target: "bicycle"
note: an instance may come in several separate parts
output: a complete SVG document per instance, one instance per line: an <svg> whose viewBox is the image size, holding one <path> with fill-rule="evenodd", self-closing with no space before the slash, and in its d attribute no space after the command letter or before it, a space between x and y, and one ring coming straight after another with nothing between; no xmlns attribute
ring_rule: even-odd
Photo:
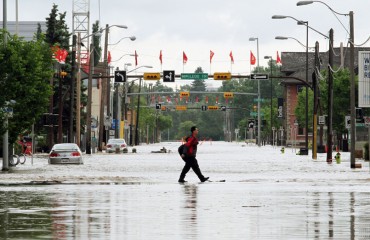
<svg viewBox="0 0 370 240"><path fill-rule="evenodd" d="M9 165L11 166L15 166L19 164L20 163L20 159L18 155L14 154L10 156L8 160L9 161ZM16 161L13 160L16 159Z"/></svg>

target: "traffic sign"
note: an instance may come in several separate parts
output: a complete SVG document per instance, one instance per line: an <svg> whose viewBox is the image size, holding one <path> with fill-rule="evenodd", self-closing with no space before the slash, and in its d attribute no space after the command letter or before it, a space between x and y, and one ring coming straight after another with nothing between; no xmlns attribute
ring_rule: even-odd
<svg viewBox="0 0 370 240"><path fill-rule="evenodd" d="M234 95L233 92L224 92L224 98L233 98Z"/></svg>
<svg viewBox="0 0 370 240"><path fill-rule="evenodd" d="M257 80L267 80L269 79L269 75L267 74L251 74L250 77L250 79Z"/></svg>
<svg viewBox="0 0 370 240"><path fill-rule="evenodd" d="M206 105L202 105L201 108L202 111L206 111L208 109Z"/></svg>
<svg viewBox="0 0 370 240"><path fill-rule="evenodd" d="M173 70L169 71L163 71L163 82L175 82L175 71L171 71Z"/></svg>
<svg viewBox="0 0 370 240"><path fill-rule="evenodd" d="M161 109L161 104L156 103L158 104L156 104L156 109L159 109L157 110Z"/></svg>
<svg viewBox="0 0 370 240"><path fill-rule="evenodd" d="M208 106L208 109L211 110L217 110L220 108L217 106Z"/></svg>
<svg viewBox="0 0 370 240"><path fill-rule="evenodd" d="M144 74L144 80L160 80L160 73L158 72L153 72L149 73L151 72L147 72L145 73Z"/></svg>
<svg viewBox="0 0 370 240"><path fill-rule="evenodd" d="M208 73L182 73L181 75L181 79L184 80L203 80L208 79Z"/></svg>
<svg viewBox="0 0 370 240"><path fill-rule="evenodd" d="M177 105L176 108L176 110L184 111L187 110L187 106L181 105Z"/></svg>
<svg viewBox="0 0 370 240"><path fill-rule="evenodd" d="M118 70L120 71L115 71L114 77L115 83L121 83L126 82L126 71L122 71Z"/></svg>
<svg viewBox="0 0 370 240"><path fill-rule="evenodd" d="M188 92L180 92L180 96L183 97L189 97L190 95L190 93Z"/></svg>
<svg viewBox="0 0 370 240"><path fill-rule="evenodd" d="M213 76L214 80L230 80L231 78L231 73L229 72L215 72Z"/></svg>
<svg viewBox="0 0 370 240"><path fill-rule="evenodd" d="M321 116L319 116L319 122L318 120L319 124L320 125L325 125L325 116L323 115Z"/></svg>
<svg viewBox="0 0 370 240"><path fill-rule="evenodd" d="M222 106L220 107L221 111L226 111L226 106Z"/></svg>
<svg viewBox="0 0 370 240"><path fill-rule="evenodd" d="M258 115L258 112L250 112L250 116L255 117L259 116ZM264 113L262 112L261 111L260 116L264 116Z"/></svg>
<svg viewBox="0 0 370 240"><path fill-rule="evenodd" d="M351 119L350 121L351 117L352 116L345 116L345 126L347 129L351 128Z"/></svg>

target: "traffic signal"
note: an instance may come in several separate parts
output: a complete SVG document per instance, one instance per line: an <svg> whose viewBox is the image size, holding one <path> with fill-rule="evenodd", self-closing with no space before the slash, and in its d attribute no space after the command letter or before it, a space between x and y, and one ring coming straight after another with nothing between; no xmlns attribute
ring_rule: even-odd
<svg viewBox="0 0 370 240"><path fill-rule="evenodd" d="M150 73L144 73L144 80L160 80L161 76L159 72L154 72Z"/></svg>
<svg viewBox="0 0 370 240"><path fill-rule="evenodd" d="M190 93L188 92L180 92L180 96L183 97L189 97L190 95Z"/></svg>
<svg viewBox="0 0 370 240"><path fill-rule="evenodd" d="M208 106L208 110L217 110L220 108L217 106Z"/></svg>
<svg viewBox="0 0 370 240"><path fill-rule="evenodd" d="M256 111L257 109L257 105L253 105L253 110Z"/></svg>
<svg viewBox="0 0 370 240"><path fill-rule="evenodd" d="M60 73L60 77L62 78L66 77L68 73L66 71L62 70Z"/></svg>
<svg viewBox="0 0 370 240"><path fill-rule="evenodd" d="M166 106L161 106L161 111L166 111L167 110Z"/></svg>
<svg viewBox="0 0 370 240"><path fill-rule="evenodd" d="M176 110L183 111L187 110L187 106L182 105L178 105L177 107L176 105Z"/></svg>
<svg viewBox="0 0 370 240"><path fill-rule="evenodd" d="M215 73L214 74L214 80L230 80L231 78L231 73L227 72L217 72Z"/></svg>
<svg viewBox="0 0 370 240"><path fill-rule="evenodd" d="M224 98L233 98L233 96L234 96L232 92L224 92Z"/></svg>

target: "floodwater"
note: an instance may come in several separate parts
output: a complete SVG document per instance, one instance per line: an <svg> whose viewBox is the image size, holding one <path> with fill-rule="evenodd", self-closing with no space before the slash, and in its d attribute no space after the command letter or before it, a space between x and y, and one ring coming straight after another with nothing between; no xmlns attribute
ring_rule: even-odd
<svg viewBox="0 0 370 240"><path fill-rule="evenodd" d="M280 154L280 148L248 146L241 144L221 142L202 143L198 150L198 161L205 176L209 176L213 182L200 183L191 170L186 177L187 183L181 185L177 182L183 163L176 153L177 143L166 143L138 146L138 154L98 154L91 156L84 156L85 164L80 166L48 165L46 158L35 158L32 166L29 161L12 169L9 173L0 173L0 239L262 239L370 239L370 195L369 186L370 176L368 162L362 162L362 169L350 169L348 153L342 153L342 164L327 164L323 153L318 160L311 160L309 156L297 156L293 149L286 149L285 154ZM163 147L170 149L172 153L150 153Z"/></svg>

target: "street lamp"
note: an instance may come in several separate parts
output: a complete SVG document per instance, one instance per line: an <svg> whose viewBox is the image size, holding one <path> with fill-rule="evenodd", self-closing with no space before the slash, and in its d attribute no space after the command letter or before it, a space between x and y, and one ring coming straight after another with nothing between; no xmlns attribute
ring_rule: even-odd
<svg viewBox="0 0 370 240"><path fill-rule="evenodd" d="M93 73L94 51L94 42L90 45L89 55L90 55L89 69L88 88L87 110L86 115L86 132L87 130L86 137L86 154L91 154L91 116L92 94L92 77ZM105 30L109 31L109 28L114 27L124 28L127 29L127 26L123 25L110 25L112 26L108 26L105 28L100 30L99 32L90 34L86 36L83 38L78 37L78 46L80 45L82 40L87 38L91 36L97 36L103 32ZM80 82L81 80L80 67L78 69L78 75L77 73L78 78L77 81ZM76 119L76 125L80 125L80 119ZM80 105L76 106L76 111L80 111ZM81 132L76 132L78 139L79 139L80 133ZM80 88L77 87L77 91L80 91ZM80 56L80 52L79 51L78 56ZM95 38L92 38L93 42ZM80 51L80 47L77 49ZM79 93L76 94L79 95ZM80 65L80 61L79 64Z"/></svg>
<svg viewBox="0 0 370 240"><path fill-rule="evenodd" d="M355 168L356 167L355 160L355 147L356 135L355 120L356 122L355 116L356 112L355 107L355 85L354 62L354 26L353 11L351 11L347 14L339 13L335 11L327 4L321 1L299 1L298 3L297 1L297 6L301 6L311 4L315 2L321 3L328 7L330 11L337 15L347 16L348 14L349 18L349 21L350 29L349 33L350 37L349 36L350 50L350 105L350 109L351 117L350 115L351 127L350 125L351 141L350 151L351 153L350 160L351 168ZM348 30L342 25L347 32L348 32Z"/></svg>
<svg viewBox="0 0 370 240"><path fill-rule="evenodd" d="M99 139L98 150L102 151L102 143L104 140L104 136L105 138L104 132L105 108L107 109L106 116L110 118L110 78L106 78L106 79L102 81L101 88L100 114L99 115ZM108 26L110 25L106 24L105 33L104 55L104 64L105 76L109 76L108 57L108 41L109 29L114 26L121 28L127 29L127 26L123 25L114 25ZM102 32L103 30L99 31Z"/></svg>
<svg viewBox="0 0 370 240"><path fill-rule="evenodd" d="M139 80L139 88L138 92L137 107L136 117L135 134L135 145L139 145L139 140L138 135L139 137L138 130L139 118L140 100L141 85L142 77L140 77ZM136 70L140 68L152 68L152 66L151 66L143 65L145 66L140 66L136 68L129 71L128 73Z"/></svg>
<svg viewBox="0 0 370 240"><path fill-rule="evenodd" d="M270 134L271 139L270 139L271 141L272 146L273 144L273 139L272 122L273 118L272 117L272 106L273 92L272 77L271 79L272 73L272 56L265 56L264 59L270 59L270 126L271 124L270 129L271 133Z"/></svg>
<svg viewBox="0 0 370 240"><path fill-rule="evenodd" d="M258 88L258 100L257 104L258 108L258 116L257 120L258 126L258 145L260 148L261 144L261 139L260 135L261 125L260 105L260 100L261 102L260 96L261 98L260 91L260 79L257 80ZM259 47L258 38L256 37L251 37L250 36L249 41L256 41L257 43L257 71L259 71Z"/></svg>
<svg viewBox="0 0 370 240"><path fill-rule="evenodd" d="M128 38L132 41L135 41L136 39L136 37L135 36L131 36L129 37L124 37L120 39L120 40L115 43L111 44L107 44L110 45L116 45L120 43L123 39L128 39Z"/></svg>
<svg viewBox="0 0 370 240"><path fill-rule="evenodd" d="M302 47L306 48L306 45L305 45L297 39L293 37L280 36L276 36L275 39L278 40L285 40L292 39L299 43ZM314 49L314 47L307 47L310 49Z"/></svg>
<svg viewBox="0 0 370 240"><path fill-rule="evenodd" d="M295 18L290 16L279 15L276 15L272 16L272 19L281 19L290 18L298 22L297 23L297 24L306 26L306 83L307 83L308 83L308 30L309 26L308 25L308 21L301 21ZM306 107L305 114L305 129L306 127L305 134L305 151L300 151L300 154L303 155L308 155L308 85L306 84L305 91L306 89L306 93L305 106Z"/></svg>

